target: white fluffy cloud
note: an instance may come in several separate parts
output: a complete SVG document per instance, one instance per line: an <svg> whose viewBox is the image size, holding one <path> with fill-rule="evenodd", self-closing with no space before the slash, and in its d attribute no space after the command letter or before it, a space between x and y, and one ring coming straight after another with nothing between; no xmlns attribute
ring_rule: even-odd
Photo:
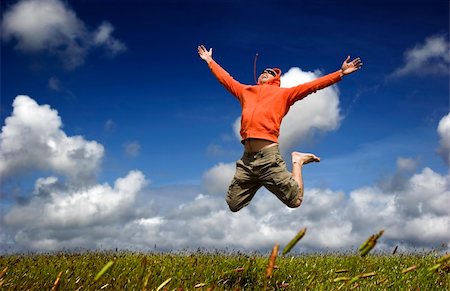
<svg viewBox="0 0 450 291"><path fill-rule="evenodd" d="M111 35L114 29L110 23L104 22L94 31L90 31L84 23L67 4L59 0L22 0L13 5L5 12L1 26L3 39L7 41L15 39L17 49L24 52L48 52L58 56L61 60L66 68L72 69L83 64L91 48L98 47L104 48L109 55L115 55L126 50L126 46Z"/></svg>
<svg viewBox="0 0 450 291"><path fill-rule="evenodd" d="M52 109L47 105L40 105L28 96L22 95L16 97L13 103L13 114L7 118L0 134L0 178L5 179L13 175L32 172L39 170L50 171L65 175L73 182L87 183L95 179L104 151L103 146L94 141L87 141L81 136L68 137L62 130L62 122L56 110Z"/></svg>
<svg viewBox="0 0 450 291"><path fill-rule="evenodd" d="M336 86L331 86L316 92L298 102L293 105L283 121L280 132L280 144L281 148L288 148L297 142L305 138L316 130L323 131L329 131L334 130L338 127L341 120L339 105L339 92ZM283 75L281 79L281 87L292 87L310 81L319 77L319 73L315 72L304 72L298 68L291 68L288 72Z"/></svg>
<svg viewBox="0 0 450 291"><path fill-rule="evenodd" d="M339 104L339 92L337 86L332 86L318 91L310 95L293 105L288 113L284 118L280 130L280 134L279 138L280 148L282 152L290 148L297 143L305 140L317 131L330 131L338 128L341 120ZM291 87L314 80L320 76L320 72L303 72L300 68L294 67L281 76L281 87ZM240 116L233 125L235 135L239 138L240 124Z"/></svg>
<svg viewBox="0 0 450 291"><path fill-rule="evenodd" d="M395 70L391 75L391 77L401 77L407 75L436 75L447 74L449 73L450 57L449 46L448 42L444 36L438 36L440 35L427 38L423 44L418 44L404 53L404 62L403 66Z"/></svg>
<svg viewBox="0 0 450 291"><path fill-rule="evenodd" d="M226 190L231 181L235 171L235 163L219 163L219 164L210 169L204 173L203 178L203 182L204 190L209 194L213 195L222 194L226 193Z"/></svg>
<svg viewBox="0 0 450 291"><path fill-rule="evenodd" d="M440 141L440 145L439 152L447 164L450 165L450 113L449 113L440 120L437 131L441 139Z"/></svg>

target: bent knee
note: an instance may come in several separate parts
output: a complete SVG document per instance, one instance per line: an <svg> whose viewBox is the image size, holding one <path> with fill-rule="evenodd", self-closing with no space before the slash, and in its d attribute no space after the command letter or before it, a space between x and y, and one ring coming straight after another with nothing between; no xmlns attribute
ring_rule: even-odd
<svg viewBox="0 0 450 291"><path fill-rule="evenodd" d="M229 209L233 212L237 212L243 208L243 206L232 204L228 203Z"/></svg>
<svg viewBox="0 0 450 291"><path fill-rule="evenodd" d="M231 199L227 197L226 199L227 205L228 203L229 209L233 212L237 212L244 207L240 205Z"/></svg>
<svg viewBox="0 0 450 291"><path fill-rule="evenodd" d="M238 207L229 205L229 209L233 212L238 212L241 208L242 207Z"/></svg>
<svg viewBox="0 0 450 291"><path fill-rule="evenodd" d="M297 199L292 202L286 205L290 208L297 208L301 206L302 202L302 200L301 199Z"/></svg>

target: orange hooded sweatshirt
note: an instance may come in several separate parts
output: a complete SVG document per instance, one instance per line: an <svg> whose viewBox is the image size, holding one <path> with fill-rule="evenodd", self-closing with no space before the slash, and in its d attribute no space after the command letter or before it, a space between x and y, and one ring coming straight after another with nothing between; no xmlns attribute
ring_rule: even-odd
<svg viewBox="0 0 450 291"><path fill-rule="evenodd" d="M277 68L272 69L278 74L269 82L264 84L250 85L245 85L238 82L216 62L213 59L208 65L212 72L223 86L233 95L239 100L242 108L241 127L240 134L242 139L242 143L249 138L255 138L268 140L278 143L278 137L282 119L288 112L291 106L308 95L342 80L339 71L327 75L297 86L289 88L281 88L280 84L281 70Z"/></svg>

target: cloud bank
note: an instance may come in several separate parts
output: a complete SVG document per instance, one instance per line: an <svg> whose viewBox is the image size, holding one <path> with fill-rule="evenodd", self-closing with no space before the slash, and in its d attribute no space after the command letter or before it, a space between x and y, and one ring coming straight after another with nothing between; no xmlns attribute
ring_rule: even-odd
<svg viewBox="0 0 450 291"><path fill-rule="evenodd" d="M6 210L1 216L0 247L1 251L50 251L76 249L103 249L164 250L181 250L202 248L220 250L269 251L276 241L283 246L303 227L308 227L307 234L295 251L314 251L355 250L370 235L384 228L385 232L377 248L389 251L398 244L401 250L450 249L450 214L447 207L450 203L450 176L440 174L427 167L414 173L418 163L413 159L400 156L397 160L397 172L392 175L402 175L403 180L378 186L369 185L345 193L328 188L306 188L303 205L298 209L287 208L272 194L263 189L259 191L250 205L237 213L230 213L224 199L228 184L234 172L234 164L219 164L205 172L201 186L196 189L150 189L148 180L140 170L132 170L124 177L117 178L112 186L94 181L89 184L72 183L53 175L36 179L34 187L24 204L14 201L2 202L2 208ZM55 110L46 105L40 105L28 96L18 96L14 101L14 112L6 120L0 136L2 174L9 179L20 179L20 171L36 171L41 168L69 177L79 170L79 163L93 175L103 154L103 147L95 142L89 142L80 137L68 137L61 129L61 119ZM440 130L442 140L448 139L450 135L448 131ZM440 122L445 124L448 117L444 117ZM68 154L71 148L76 154ZM89 159L87 153L95 153Z"/></svg>
<svg viewBox="0 0 450 291"><path fill-rule="evenodd" d="M2 37L6 42L12 40L16 41L16 49L25 53L35 53L46 52L59 57L66 69L73 69L84 64L86 58L92 49L97 48L101 48L110 56L114 56L126 50L126 46L120 41L112 36L114 28L109 22L103 22L96 30L90 30L82 20L77 17L75 12L64 2L57 0L22 0L10 7L4 13L1 25Z"/></svg>
<svg viewBox="0 0 450 291"><path fill-rule="evenodd" d="M440 137L440 147L438 150L439 153L447 164L450 165L450 113L449 113L440 120L437 130Z"/></svg>

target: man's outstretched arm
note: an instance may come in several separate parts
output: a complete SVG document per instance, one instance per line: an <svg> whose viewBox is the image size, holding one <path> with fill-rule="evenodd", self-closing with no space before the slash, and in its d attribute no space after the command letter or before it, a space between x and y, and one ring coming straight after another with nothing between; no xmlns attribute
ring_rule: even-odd
<svg viewBox="0 0 450 291"><path fill-rule="evenodd" d="M291 104L302 99L308 95L322 89L332 85L340 81L343 76L350 74L360 69L363 63L359 57L351 61L350 61L350 55L344 61L342 65L340 70L324 76L318 78L314 80L288 89L289 95L289 100Z"/></svg>
<svg viewBox="0 0 450 291"><path fill-rule="evenodd" d="M242 84L237 81L226 71L218 64L213 60L212 55L212 47L208 51L204 45L198 45L198 53L201 59L205 61L212 72L221 84L232 94L240 101L242 97L241 94L244 87Z"/></svg>

